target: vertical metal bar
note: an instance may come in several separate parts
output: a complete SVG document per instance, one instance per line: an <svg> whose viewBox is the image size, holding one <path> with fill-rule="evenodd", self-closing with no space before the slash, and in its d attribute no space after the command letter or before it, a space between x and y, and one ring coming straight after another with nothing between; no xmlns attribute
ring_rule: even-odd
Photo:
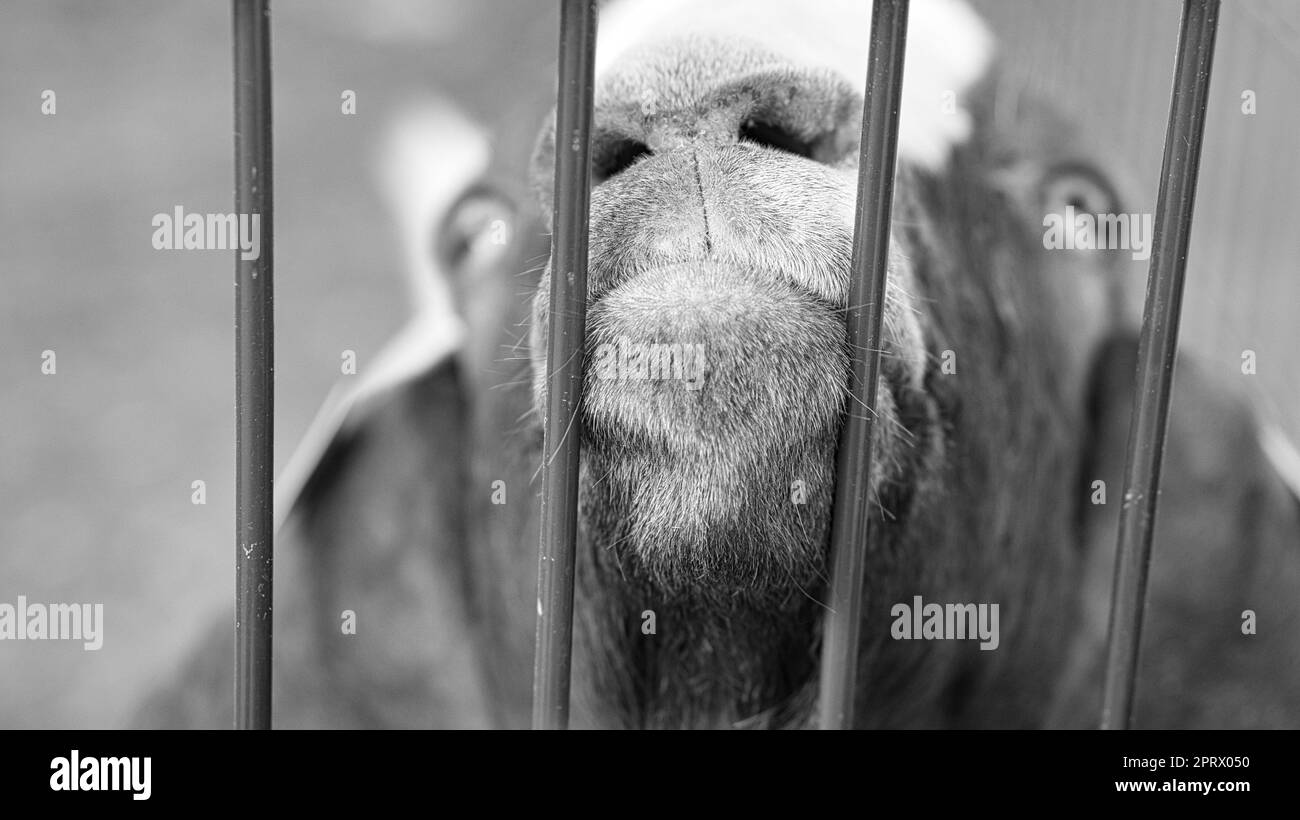
<svg viewBox="0 0 1300 820"><path fill-rule="evenodd" d="M1104 730L1131 727L1143 613L1175 361L1182 295L1219 9L1219 0L1184 0L1157 205L1145 307L1138 352L1137 393L1131 419L1112 600L1102 719Z"/></svg>
<svg viewBox="0 0 1300 820"><path fill-rule="evenodd" d="M271 723L273 470L273 371L272 160L270 21L267 0L233 0L235 111L235 205L240 224L259 232L259 256L248 260L243 252L236 252L236 585L235 726L239 729L270 729Z"/></svg>
<svg viewBox="0 0 1300 820"><path fill-rule="evenodd" d="M546 416L544 421L543 476L533 703L533 727L539 729L564 729L568 726L580 442L578 407L581 398L586 315L591 132L597 11L595 0L563 0L559 49L559 77L555 145L555 180L550 292Z"/></svg>
<svg viewBox="0 0 1300 820"><path fill-rule="evenodd" d="M872 437L880 360L882 318L887 286L887 267L897 136L906 40L908 0L875 0L872 13L869 61L864 104L854 245L848 295L848 342L852 365L848 414L839 437L831 546L832 569L829 613L824 628L820 686L820 725L827 730L853 727L865 553L867 547L870 510L869 483L872 455Z"/></svg>

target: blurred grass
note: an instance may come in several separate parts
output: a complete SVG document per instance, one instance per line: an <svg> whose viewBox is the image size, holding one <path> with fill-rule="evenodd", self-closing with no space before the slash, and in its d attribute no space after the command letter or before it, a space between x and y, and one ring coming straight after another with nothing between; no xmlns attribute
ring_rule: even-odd
<svg viewBox="0 0 1300 820"><path fill-rule="evenodd" d="M229 253L154 251L150 219L179 205L192 212L228 212L232 206L230 29L226 2L6 0L0 10L0 599L105 603L105 648L92 654L69 642L0 643L0 727L99 727L119 724L141 687L166 675L199 624L229 605L232 588L233 387L232 262ZM398 249L372 180L371 161L391 109L408 99L441 92L493 129L503 176L519 178L553 88L554 4L532 0L274 0L273 37L276 145L277 461L282 464L339 372L340 352L352 348L364 366L404 316ZM1211 121L1183 339L1228 372L1237 372L1241 347L1260 353L1259 389L1294 436L1300 385L1294 363L1300 232L1286 229L1297 204L1295 55L1226 6L1215 85L1217 119ZM1158 169L1178 4L1089 4L981 1L1027 76L1037 76L1136 170L1149 210ZM1246 123L1229 116L1238 87L1260 88L1260 116ZM357 116L340 115L341 90L357 91ZM41 375L41 351L57 353L58 375ZM191 505L191 481L207 482L207 505ZM41 115L42 90L57 92L57 115Z"/></svg>

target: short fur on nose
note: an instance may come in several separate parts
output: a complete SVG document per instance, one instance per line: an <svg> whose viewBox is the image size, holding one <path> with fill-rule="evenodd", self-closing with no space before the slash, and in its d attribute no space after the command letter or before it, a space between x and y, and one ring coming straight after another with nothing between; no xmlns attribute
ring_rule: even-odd
<svg viewBox="0 0 1300 820"><path fill-rule="evenodd" d="M687 149L654 155L636 167L600 186L593 192L591 221L601 229L592 232L589 286L592 297L597 298L638 272L707 258L712 252L708 197L702 185L699 158L696 151Z"/></svg>
<svg viewBox="0 0 1300 820"><path fill-rule="evenodd" d="M593 300L640 273L665 266L709 259L741 268L762 269L780 273L801 288L834 305L844 302L851 242L851 220L854 196L853 178L804 158L737 141L720 147L697 143L647 157L594 189L592 197L592 235L589 292Z"/></svg>

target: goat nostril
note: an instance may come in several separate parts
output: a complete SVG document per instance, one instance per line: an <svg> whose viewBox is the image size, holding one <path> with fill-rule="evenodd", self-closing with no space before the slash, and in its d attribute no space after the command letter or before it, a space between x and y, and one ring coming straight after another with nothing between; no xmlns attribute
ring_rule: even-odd
<svg viewBox="0 0 1300 820"><path fill-rule="evenodd" d="M645 143L631 139L615 139L597 147L592 165L593 183L598 184L620 173L630 167L643 157L652 153Z"/></svg>
<svg viewBox="0 0 1300 820"><path fill-rule="evenodd" d="M748 142L811 159L813 155L813 143L789 129L779 125L750 119L741 126L738 136L741 141Z"/></svg>

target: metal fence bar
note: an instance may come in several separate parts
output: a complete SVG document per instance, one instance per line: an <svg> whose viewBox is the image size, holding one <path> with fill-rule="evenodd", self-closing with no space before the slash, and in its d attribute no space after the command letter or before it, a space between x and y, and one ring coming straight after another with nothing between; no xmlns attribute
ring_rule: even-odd
<svg viewBox="0 0 1300 820"><path fill-rule="evenodd" d="M1165 443L1186 264L1220 2L1216 0L1184 0L1157 205L1144 315L1138 350L1137 395L1131 417L1109 630L1109 641L1102 716L1102 729L1131 727L1139 648L1163 452Z"/></svg>
<svg viewBox="0 0 1300 820"><path fill-rule="evenodd" d="M595 0L563 0L559 49L559 75L555 145L555 186L550 288L546 411L543 454L543 479L533 702L533 728L562 730L568 726L580 443L578 407L581 398L586 316L591 133L597 12Z"/></svg>
<svg viewBox="0 0 1300 820"><path fill-rule="evenodd" d="M241 252L236 253L236 580L235 723L237 729L269 729L271 724L273 469L273 302L270 21L267 0L233 0L234 67L235 205L241 224L247 215L249 230L260 231L260 253L257 259L244 259Z"/></svg>
<svg viewBox="0 0 1300 820"><path fill-rule="evenodd" d="M872 16L868 72L866 82L853 253L848 294L848 341L852 364L848 413L839 438L831 545L832 569L829 613L825 622L820 683L820 725L827 730L853 727L865 553L867 547L870 511L869 481L880 356L882 318L887 285L887 266L898 125L905 54L908 0L874 0Z"/></svg>

